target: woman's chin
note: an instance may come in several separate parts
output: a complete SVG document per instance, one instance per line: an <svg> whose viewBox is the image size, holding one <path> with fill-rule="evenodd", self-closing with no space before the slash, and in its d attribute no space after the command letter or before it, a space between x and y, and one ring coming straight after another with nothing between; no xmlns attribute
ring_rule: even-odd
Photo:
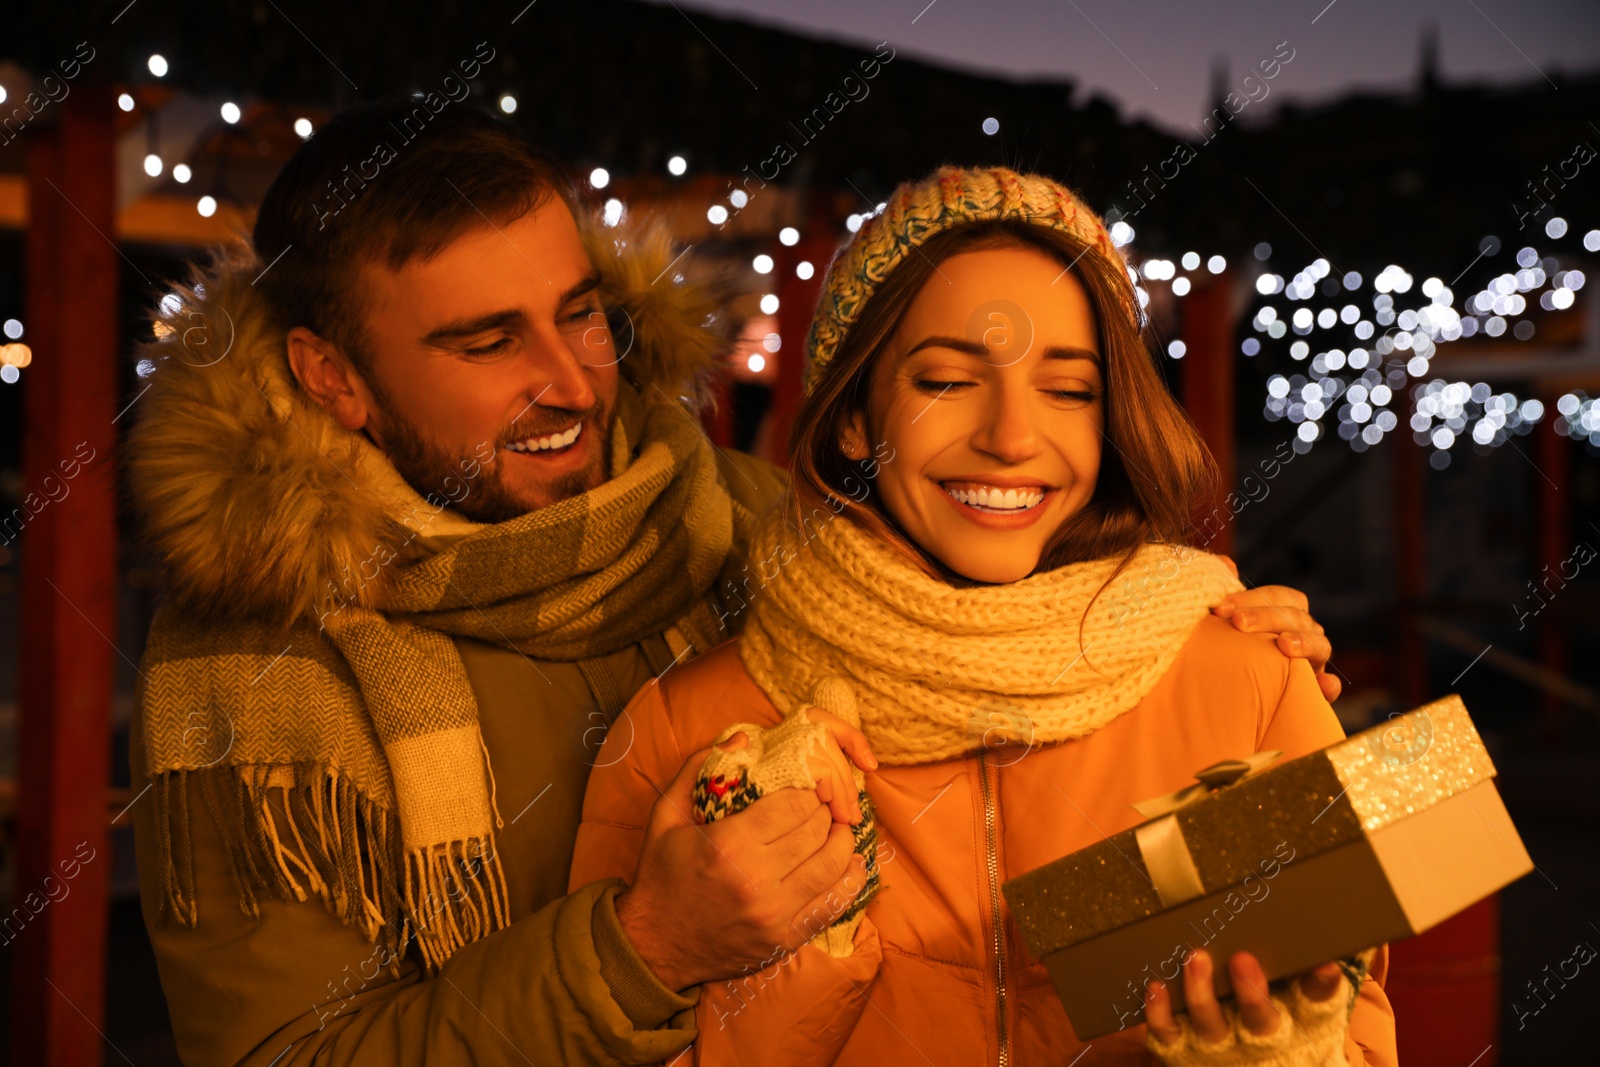
<svg viewBox="0 0 1600 1067"><path fill-rule="evenodd" d="M1040 552L1015 548L1004 548L994 551L986 551L982 545L964 545L958 550L949 552L934 550L929 552L952 571L970 580L990 584L1004 584L1018 581L1033 573L1039 562Z"/></svg>

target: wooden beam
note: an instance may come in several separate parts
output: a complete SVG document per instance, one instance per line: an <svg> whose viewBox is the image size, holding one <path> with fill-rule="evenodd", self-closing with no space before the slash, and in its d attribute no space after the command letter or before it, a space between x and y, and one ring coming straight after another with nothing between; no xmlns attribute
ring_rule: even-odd
<svg viewBox="0 0 1600 1067"><path fill-rule="evenodd" d="M108 887L111 864L106 817L116 604L116 542L112 468L117 396L118 275L124 261L111 241L115 208L115 104L110 87L82 86L61 104L58 125L28 131L27 161L31 215L27 236L27 319L34 360L24 374L23 463L27 506L22 531L19 756L18 895L27 917L15 934L11 989L13 1062L63 1066L101 1063Z"/></svg>
<svg viewBox="0 0 1600 1067"><path fill-rule="evenodd" d="M225 201L219 203L217 211L210 218L201 216L196 207L200 194L198 190L194 196L147 196L132 202L115 215L115 222L104 231L119 241L200 248L233 242L241 235L248 235L254 224L256 208ZM24 175L0 175L0 229L27 230L30 220L31 181Z"/></svg>

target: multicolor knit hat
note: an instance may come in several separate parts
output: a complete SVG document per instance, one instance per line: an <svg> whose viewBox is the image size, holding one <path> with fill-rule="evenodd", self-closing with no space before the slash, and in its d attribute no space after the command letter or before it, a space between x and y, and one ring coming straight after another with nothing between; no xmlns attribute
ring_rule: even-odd
<svg viewBox="0 0 1600 1067"><path fill-rule="evenodd" d="M898 187L881 213L868 217L850 242L834 258L827 270L808 339L805 390L809 393L846 333L852 328L876 287L918 247L939 233L964 223L994 220L1012 220L1069 233L1083 241L1096 254L1117 258L1119 272L1124 270L1102 219L1068 188L1042 175L1017 173L1002 167L966 168L946 166L925 179ZM1131 302L1134 296L1130 282L1127 295Z"/></svg>

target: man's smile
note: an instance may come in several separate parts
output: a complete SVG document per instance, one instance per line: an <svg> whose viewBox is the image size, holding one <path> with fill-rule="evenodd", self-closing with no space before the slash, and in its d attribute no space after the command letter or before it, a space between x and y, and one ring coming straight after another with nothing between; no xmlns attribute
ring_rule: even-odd
<svg viewBox="0 0 1600 1067"><path fill-rule="evenodd" d="M542 436L531 436L511 441L505 445L507 450L522 453L549 452L563 452L569 449L580 436L583 428L583 421L579 420L565 430Z"/></svg>

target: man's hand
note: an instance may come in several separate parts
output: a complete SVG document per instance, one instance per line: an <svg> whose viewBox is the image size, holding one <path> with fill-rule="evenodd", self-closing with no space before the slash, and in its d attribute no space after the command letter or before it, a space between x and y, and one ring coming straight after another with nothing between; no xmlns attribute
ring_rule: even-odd
<svg viewBox="0 0 1600 1067"><path fill-rule="evenodd" d="M1313 668L1324 696L1330 703L1338 698L1343 686L1337 676L1326 671L1333 651L1322 626L1309 612L1308 600L1304 593L1287 586L1267 585L1232 594L1211 608L1212 613L1233 623L1236 629L1246 633L1262 632L1277 634L1277 646L1284 655L1293 658L1306 658ZM1233 567L1232 561L1222 557Z"/></svg>
<svg viewBox="0 0 1600 1067"><path fill-rule="evenodd" d="M847 824L836 821L814 791L782 788L750 805L747 809L703 826L695 822L690 811L694 781L709 749L693 754L653 808L635 880L616 900L617 915L625 933L662 983L675 991L768 965L777 954L797 948L836 919L866 884L865 860L853 853L853 833Z"/></svg>

